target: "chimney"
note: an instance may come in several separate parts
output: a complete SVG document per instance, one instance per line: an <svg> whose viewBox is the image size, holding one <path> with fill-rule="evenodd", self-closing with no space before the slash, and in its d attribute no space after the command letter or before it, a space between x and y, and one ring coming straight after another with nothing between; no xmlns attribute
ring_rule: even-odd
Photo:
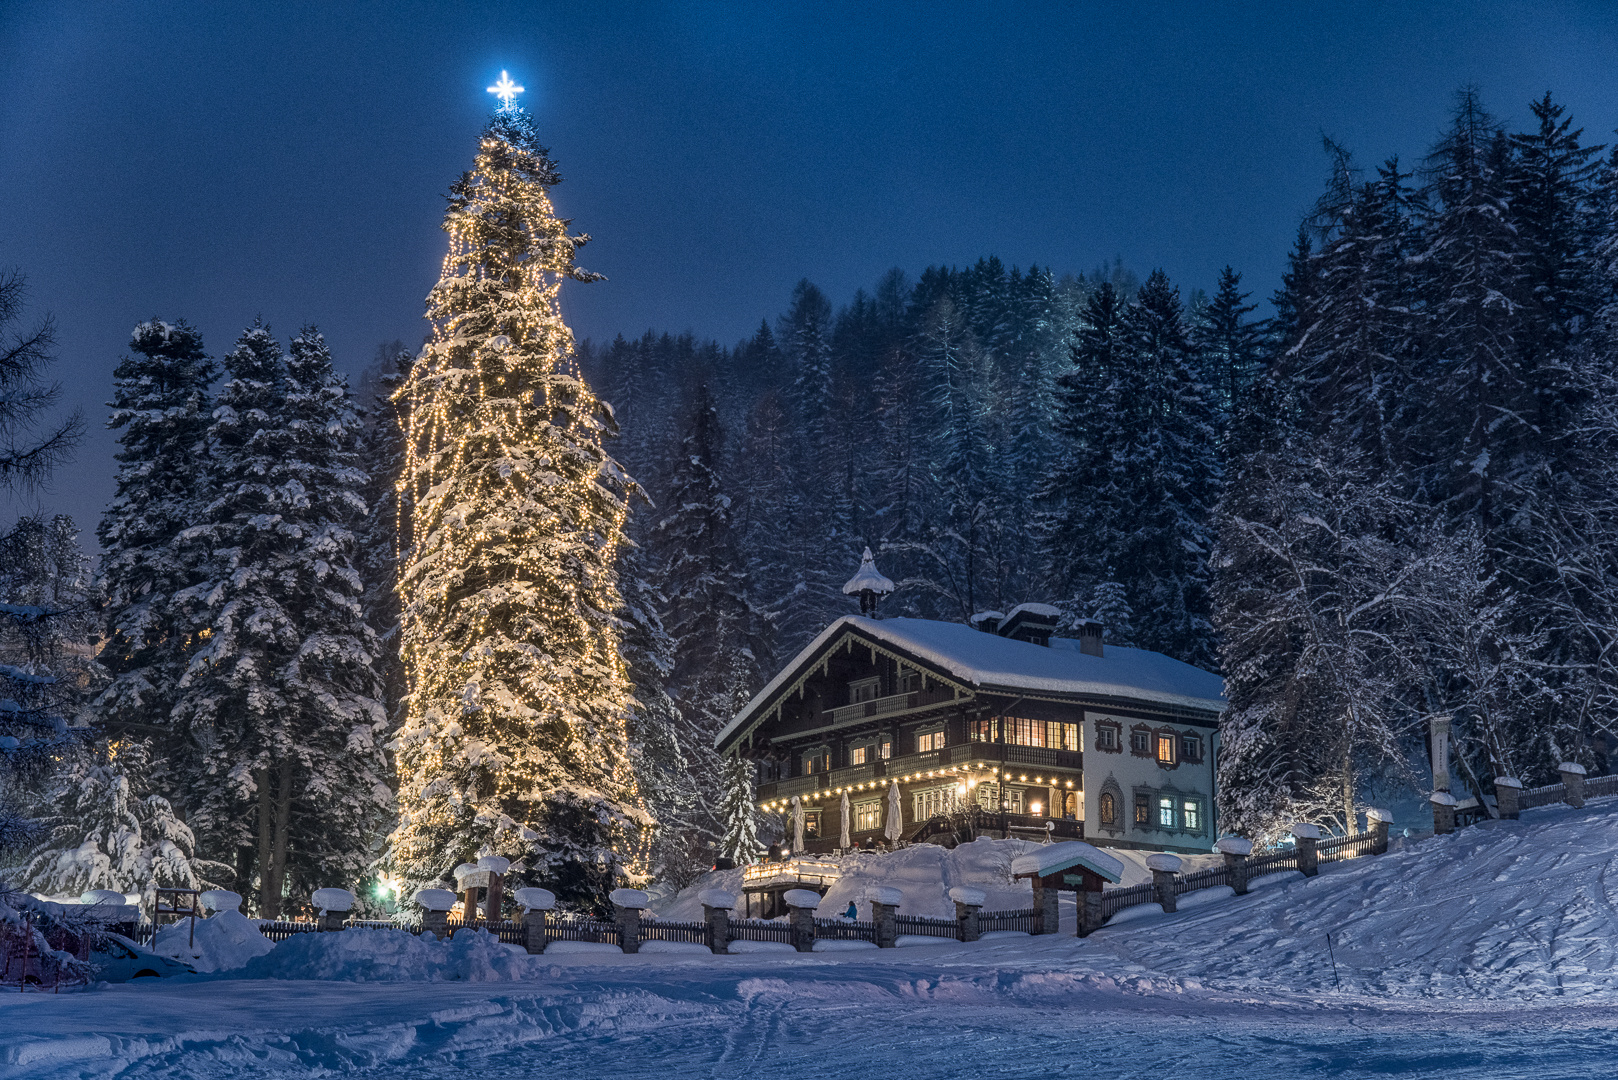
<svg viewBox="0 0 1618 1080"><path fill-rule="evenodd" d="M1001 622L1005 617L1002 612L990 610L977 612L970 617L969 622L972 626L982 631L990 633L998 633L998 629Z"/></svg>
<svg viewBox="0 0 1618 1080"><path fill-rule="evenodd" d="M861 566L854 576L844 586L842 590L845 595L857 596L860 602L861 614L875 618L878 601L895 590L895 584L876 569L870 548L866 547L863 553Z"/></svg>
<svg viewBox="0 0 1618 1080"><path fill-rule="evenodd" d="M1078 620L1077 627L1081 653L1099 658L1104 656L1103 646L1104 624L1096 620L1090 619Z"/></svg>

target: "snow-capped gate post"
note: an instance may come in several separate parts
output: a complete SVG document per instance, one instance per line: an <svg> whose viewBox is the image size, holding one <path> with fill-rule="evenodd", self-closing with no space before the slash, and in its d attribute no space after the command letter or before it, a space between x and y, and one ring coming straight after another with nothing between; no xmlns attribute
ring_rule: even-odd
<svg viewBox="0 0 1618 1080"><path fill-rule="evenodd" d="M649 903L649 897L643 890L620 888L610 892L610 900L615 909L617 926L620 932L621 948L625 954L638 953L642 913Z"/></svg>
<svg viewBox="0 0 1618 1080"><path fill-rule="evenodd" d="M794 947L801 952L812 952L816 938L815 915L822 898L818 893L804 889L789 889L784 892L782 898L787 906Z"/></svg>
<svg viewBox="0 0 1618 1080"><path fill-rule="evenodd" d="M1429 797L1434 819L1434 835L1442 835L1451 833L1455 830L1456 812L1456 800L1450 793L1442 791L1434 791Z"/></svg>
<svg viewBox="0 0 1618 1080"><path fill-rule="evenodd" d="M1376 808L1370 808L1365 811L1367 829L1374 835L1372 853L1379 855L1386 854L1388 850L1390 828L1393 818L1389 811Z"/></svg>
<svg viewBox="0 0 1618 1080"><path fill-rule="evenodd" d="M967 886L954 886L948 891L949 898L955 903L959 941L972 942L979 940L980 936L979 913L986 900L986 895L983 890Z"/></svg>
<svg viewBox="0 0 1618 1080"><path fill-rule="evenodd" d="M866 889L865 896L871 906L877 946L881 948L896 948L897 930L897 908L902 902L904 896L898 888L879 886L871 886Z"/></svg>
<svg viewBox="0 0 1618 1080"><path fill-rule="evenodd" d="M1171 854L1163 853L1155 853L1147 857L1146 862L1147 868L1152 872L1154 893L1156 899L1166 913L1176 912L1176 879L1182 867L1181 859Z"/></svg>
<svg viewBox="0 0 1618 1080"><path fill-rule="evenodd" d="M530 887L515 889L514 898L522 910L522 921L524 929L524 943L526 951L531 954L542 954L547 946L546 922L547 914L555 906L555 896L547 889Z"/></svg>
<svg viewBox="0 0 1618 1080"><path fill-rule="evenodd" d="M1504 820L1518 820L1520 816L1520 806L1523 784L1518 778L1507 776L1497 776L1493 781L1496 794L1499 817Z"/></svg>
<svg viewBox="0 0 1618 1080"><path fill-rule="evenodd" d="M1065 889L1079 894L1078 935L1086 936L1101 925L1101 893L1105 882L1117 883L1122 879L1122 862L1082 841L1064 841L1043 846L1013 859L1011 870L1014 879L1029 879L1032 886L1037 933L1052 934L1059 932L1057 892Z"/></svg>
<svg viewBox="0 0 1618 1080"><path fill-rule="evenodd" d="M1565 790L1564 800L1570 807L1581 808L1585 805L1584 784L1586 773L1584 767L1574 762L1563 762L1558 765L1560 777Z"/></svg>
<svg viewBox="0 0 1618 1080"><path fill-rule="evenodd" d="M354 894L348 890L337 888L321 888L314 891L312 895L312 901L318 912L318 926L321 931L339 931L344 929L347 914L353 907L355 900Z"/></svg>
<svg viewBox="0 0 1618 1080"><path fill-rule="evenodd" d="M456 902L456 893L452 890L440 888L423 888L414 893L414 901L422 910L421 929L423 933L430 933L440 940L446 939L448 914Z"/></svg>
<svg viewBox="0 0 1618 1080"><path fill-rule="evenodd" d="M1235 836L1225 836L1216 841L1216 848L1222 855L1227 871L1227 879L1236 895L1244 895L1248 892L1249 876L1247 861L1252 851L1251 841Z"/></svg>
<svg viewBox="0 0 1618 1080"><path fill-rule="evenodd" d="M510 869L510 861L500 856L484 856L479 859L476 865L480 872L488 875L484 883L484 914L486 921L492 925L498 925L503 922L502 914L503 888L504 877Z"/></svg>
<svg viewBox="0 0 1618 1080"><path fill-rule="evenodd" d="M713 954L727 954L730 940L730 915L737 902L736 896L725 890L714 888L700 890L699 900L703 907L709 947Z"/></svg>
<svg viewBox="0 0 1618 1080"><path fill-rule="evenodd" d="M1318 873L1318 842L1321 837L1319 828L1313 824L1303 823L1295 823L1292 828L1297 856L1298 868L1305 876L1312 877Z"/></svg>

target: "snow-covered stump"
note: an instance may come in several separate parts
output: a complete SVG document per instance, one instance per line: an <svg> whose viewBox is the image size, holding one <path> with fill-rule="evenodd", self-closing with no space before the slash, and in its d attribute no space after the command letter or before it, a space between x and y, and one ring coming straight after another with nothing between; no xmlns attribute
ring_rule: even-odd
<svg viewBox="0 0 1618 1080"><path fill-rule="evenodd" d="M812 952L816 938L815 915L822 898L812 890L791 889L784 892L782 899L788 908L788 919L794 946L799 952Z"/></svg>
<svg viewBox="0 0 1618 1080"><path fill-rule="evenodd" d="M323 888L313 891L312 902L318 913L318 927L320 931L339 931L344 929L348 912L352 910L355 900L354 894L348 890L337 888Z"/></svg>
<svg viewBox="0 0 1618 1080"><path fill-rule="evenodd" d="M986 901L986 895L983 890L967 886L954 886L948 891L949 898L955 903L958 939L963 942L975 942L981 938L979 917L982 907Z"/></svg>
<svg viewBox="0 0 1618 1080"><path fill-rule="evenodd" d="M1457 801L1449 792L1435 791L1429 795L1429 801L1432 806L1435 836L1453 833L1456 822L1456 807Z"/></svg>
<svg viewBox="0 0 1618 1080"><path fill-rule="evenodd" d="M649 902L649 897L644 891L633 889L616 889L611 892L610 899L615 909L615 920L620 933L621 950L626 954L638 953L642 915Z"/></svg>
<svg viewBox="0 0 1618 1080"><path fill-rule="evenodd" d="M1236 895L1246 895L1249 887L1249 874L1248 861L1252 851L1251 841L1235 836L1225 836L1216 841L1216 848L1221 853L1227 872L1227 879Z"/></svg>
<svg viewBox="0 0 1618 1080"><path fill-rule="evenodd" d="M1298 869L1307 877L1317 876L1318 872L1318 845L1321 835L1318 826L1306 823L1295 823L1292 828L1297 855Z"/></svg>
<svg viewBox="0 0 1618 1080"><path fill-rule="evenodd" d="M877 946L881 948L895 948L897 944L897 908L902 903L903 895L899 889L881 886L873 886L866 889L865 897L871 906Z"/></svg>
<svg viewBox="0 0 1618 1080"><path fill-rule="evenodd" d="M1152 872L1154 895L1156 900L1167 914L1176 911L1176 893L1177 878L1182 866L1181 860L1176 856L1165 853L1157 853L1148 856L1146 860L1147 868Z"/></svg>
<svg viewBox="0 0 1618 1080"><path fill-rule="evenodd" d="M1370 808L1365 811L1367 829L1373 836L1372 854L1380 855L1388 853L1390 827L1394 817L1389 811L1377 808Z"/></svg>
<svg viewBox="0 0 1618 1080"><path fill-rule="evenodd" d="M417 891L412 899L422 909L421 926L422 933L429 933L439 940L445 939L448 934L448 916L457 899L456 893L449 889L437 888L425 888Z"/></svg>
<svg viewBox="0 0 1618 1080"><path fill-rule="evenodd" d="M1036 916L1036 934L1056 934L1059 930L1059 889L1045 887L1040 878L1034 878L1033 883L1033 905Z"/></svg>
<svg viewBox="0 0 1618 1080"><path fill-rule="evenodd" d="M727 954L730 940L730 916L737 903L737 896L725 890L714 888L700 890L699 900L703 907L704 917L710 951L715 954Z"/></svg>
<svg viewBox="0 0 1618 1080"><path fill-rule="evenodd" d="M1585 796L1584 787L1586 771L1582 766L1574 762L1562 762L1557 766L1564 789L1564 802L1575 808L1582 808L1585 804Z"/></svg>
<svg viewBox="0 0 1618 1080"><path fill-rule="evenodd" d="M547 913L555 906L555 895L548 890L530 887L515 889L514 898L522 911L521 918L524 931L524 947L529 954L543 954L548 944L546 928Z"/></svg>
<svg viewBox="0 0 1618 1080"><path fill-rule="evenodd" d="M1504 820L1519 820L1521 811L1521 794L1524 786L1519 779L1507 776L1494 777L1494 782L1499 817Z"/></svg>

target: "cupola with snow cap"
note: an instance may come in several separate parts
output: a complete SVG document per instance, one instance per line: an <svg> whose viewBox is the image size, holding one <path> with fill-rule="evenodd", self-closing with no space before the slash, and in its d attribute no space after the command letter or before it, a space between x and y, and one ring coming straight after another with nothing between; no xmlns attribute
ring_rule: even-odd
<svg viewBox="0 0 1618 1080"><path fill-rule="evenodd" d="M844 585L842 591L846 595L859 596L861 615L875 616L877 605L881 598L895 591L894 583L878 571L874 564L874 557L869 547L865 547L863 554L861 566L854 576Z"/></svg>

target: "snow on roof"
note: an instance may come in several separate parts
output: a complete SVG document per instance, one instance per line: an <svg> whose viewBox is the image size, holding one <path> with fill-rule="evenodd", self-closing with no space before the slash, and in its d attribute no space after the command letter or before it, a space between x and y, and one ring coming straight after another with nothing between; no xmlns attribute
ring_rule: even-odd
<svg viewBox="0 0 1618 1080"><path fill-rule="evenodd" d="M910 618L872 619L848 615L831 624L773 678L715 738L718 746L752 720L757 712L796 677L799 666L845 630L858 630L876 640L932 664L951 677L974 687L1015 691L1132 698L1147 702L1219 712L1225 707L1222 677L1158 653L1142 649L1108 647L1102 658L1080 652L1077 642L1052 637L1049 647L988 634L965 624Z"/></svg>
<svg viewBox="0 0 1618 1080"><path fill-rule="evenodd" d="M1013 876L1036 874L1042 877L1077 866L1094 872L1111 883L1121 881L1124 865L1117 859L1082 841L1066 841L1040 846L1034 851L1014 858L1011 869Z"/></svg>
<svg viewBox="0 0 1618 1080"><path fill-rule="evenodd" d="M1023 603L1013 608L1005 617L1007 621L1024 612L1033 615L1041 616L1052 619L1060 619L1062 612L1052 605L1040 603Z"/></svg>
<svg viewBox="0 0 1618 1080"><path fill-rule="evenodd" d="M866 590L885 595L891 593L896 589L894 583L878 571L874 565L874 557L868 546L863 553L861 566L854 576L843 586L842 592L847 595L856 595Z"/></svg>

